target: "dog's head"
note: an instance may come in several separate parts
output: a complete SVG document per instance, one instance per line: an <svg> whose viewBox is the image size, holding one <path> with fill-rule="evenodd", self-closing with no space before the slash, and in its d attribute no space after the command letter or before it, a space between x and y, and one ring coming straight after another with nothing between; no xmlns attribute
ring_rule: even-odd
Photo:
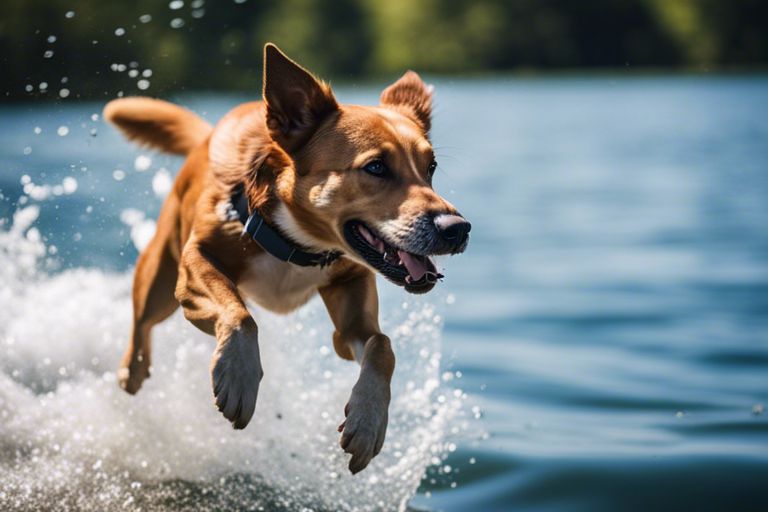
<svg viewBox="0 0 768 512"><path fill-rule="evenodd" d="M430 291L440 276L430 256L463 252L467 245L471 226L451 204L433 190L432 181L437 165L429 136L431 109L431 89L413 72L409 72L382 92L380 106L372 107L338 104L330 88L281 53L274 45L265 46L264 94L267 127L272 138L293 161L275 177L274 190L280 201L272 218L286 234L308 247L323 250L340 250L348 257L378 271L389 280L413 293Z"/></svg>

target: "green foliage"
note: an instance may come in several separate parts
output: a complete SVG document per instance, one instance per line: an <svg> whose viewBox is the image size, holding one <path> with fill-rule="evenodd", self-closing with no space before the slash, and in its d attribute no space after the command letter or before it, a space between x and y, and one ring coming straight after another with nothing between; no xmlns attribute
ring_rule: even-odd
<svg viewBox="0 0 768 512"><path fill-rule="evenodd" d="M138 80L144 78L152 84L147 94L160 95L183 89L260 90L261 49L265 41L272 41L324 78L346 81L363 77L392 76L410 67L425 72L453 74L537 69L621 67L688 67L708 69L730 66L762 66L768 58L768 2L757 0L284 0L275 3L262 0L184 0L182 8L171 9L169 1L143 0L105 2L97 0L4 0L0 9L0 64L4 70L0 93L7 100L40 97L57 97L60 88L69 88L72 97L112 97L119 91L136 94ZM40 82L48 83L47 92L40 92ZM152 77L140 76L148 68Z"/></svg>

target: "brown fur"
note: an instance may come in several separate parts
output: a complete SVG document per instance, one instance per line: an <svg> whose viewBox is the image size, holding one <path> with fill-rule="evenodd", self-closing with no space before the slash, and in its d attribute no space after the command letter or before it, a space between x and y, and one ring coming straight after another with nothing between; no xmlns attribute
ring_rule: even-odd
<svg viewBox="0 0 768 512"><path fill-rule="evenodd" d="M185 155L204 141L212 130L210 125L188 110L166 102L149 98L139 97L112 100L105 108L103 114L105 119L119 127L129 139L153 148L176 154Z"/></svg>
<svg viewBox="0 0 768 512"><path fill-rule="evenodd" d="M271 310L282 313L295 309L319 291L335 327L333 342L336 352L345 359L357 359L362 369L346 408L341 445L351 456L350 471L361 471L381 448L386 430L390 380L396 363L389 341L379 328L376 283L372 268L350 248L342 233L344 222L353 218L385 228L405 226L424 211L455 213L455 209L432 190L427 168L434 157L427 136L432 95L415 73L410 72L384 92L380 108L338 105L329 87L281 54L275 46L265 46L264 102L250 102L232 110L214 129L189 111L161 101L144 98L117 99L106 106L104 116L137 142L188 156L160 213L155 236L137 262L133 291L134 325L130 343L121 364L120 384L134 394L149 375L151 359L150 330L181 305L186 318L201 330L215 336L218 341L211 365L215 403L236 428L244 428L252 417L262 373L258 350L258 329L245 304L246 297ZM258 208L267 221L287 236L315 251L342 250L345 256L326 268L302 268L275 259L248 237L242 237L243 224L225 216L233 186L243 183L251 208ZM385 155L394 175L386 182L359 170L372 155Z"/></svg>

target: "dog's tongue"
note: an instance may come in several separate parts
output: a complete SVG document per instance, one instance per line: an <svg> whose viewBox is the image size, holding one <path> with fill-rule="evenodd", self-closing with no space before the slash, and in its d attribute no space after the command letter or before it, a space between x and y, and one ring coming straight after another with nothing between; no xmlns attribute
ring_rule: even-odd
<svg viewBox="0 0 768 512"><path fill-rule="evenodd" d="M398 250L398 255L408 271L413 282L418 282L427 273L427 267L425 263L415 256L403 250Z"/></svg>

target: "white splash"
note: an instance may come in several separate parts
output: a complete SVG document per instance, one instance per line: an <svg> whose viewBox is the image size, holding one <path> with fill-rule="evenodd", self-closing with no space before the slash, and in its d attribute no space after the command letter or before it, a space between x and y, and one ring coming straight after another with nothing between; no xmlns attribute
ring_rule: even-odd
<svg viewBox="0 0 768 512"><path fill-rule="evenodd" d="M153 375L135 397L118 389L114 373L128 337L131 314L131 273L110 273L95 269L73 269L52 276L35 268L46 251L39 237L30 236L40 208L34 205L16 213L12 225L0 227L0 271L4 284L0 296L0 509L144 510L167 506L195 509L292 510L402 510L419 485L426 468L446 448L441 439L450 421L463 405L454 391L440 386L440 319L433 306L422 302L381 312L385 328L390 334L399 360L393 384L389 431L383 451L364 472L352 477L346 469L347 457L339 447L336 427L343 418L343 408L358 372L355 364L338 359L331 348L332 327L318 299L294 315L279 317L254 309L259 328L264 375L254 418L245 431L234 431L213 407L208 366L214 342L176 314L154 330ZM122 221L134 227L149 222L141 211L128 209L121 213Z"/></svg>
<svg viewBox="0 0 768 512"><path fill-rule="evenodd" d="M143 251L149 243L154 235L156 228L156 224L154 220L146 218L144 212L133 208L129 208L121 211L120 218L122 222L131 228L130 233L131 240L136 248L139 252Z"/></svg>
<svg viewBox="0 0 768 512"><path fill-rule="evenodd" d="M173 183L173 178L167 169L163 167L158 170L153 177L152 182L152 189L157 197L165 197L171 190Z"/></svg>
<svg viewBox="0 0 768 512"><path fill-rule="evenodd" d="M70 195L77 191L78 185L76 178L69 176L65 177L60 184L56 184L52 185L48 184L39 185L32 182L31 177L25 174L21 177L20 182L25 196L21 196L26 201L30 200L37 201L44 201L52 198L55 196Z"/></svg>

